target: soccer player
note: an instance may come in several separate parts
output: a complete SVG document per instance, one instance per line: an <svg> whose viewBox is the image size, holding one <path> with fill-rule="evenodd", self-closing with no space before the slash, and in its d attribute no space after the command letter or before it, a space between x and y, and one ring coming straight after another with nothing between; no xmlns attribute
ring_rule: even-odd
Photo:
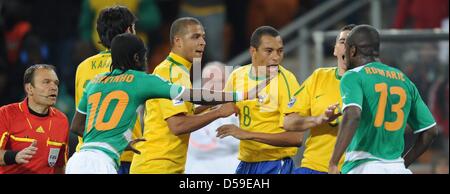
<svg viewBox="0 0 450 194"><path fill-rule="evenodd" d="M293 96L293 92L299 90L299 85L295 77L292 73L281 66L283 58L283 43L278 31L272 27L268 26L263 26L256 29L251 36L250 49L250 53L252 57L252 64L243 66L233 71L228 80L225 86L225 91L245 91L266 79L266 74L267 68L274 66L279 68L276 76L266 88L258 94L258 98L253 100L238 102L237 105L240 110L240 123L239 127L235 125L224 125L218 128L217 137L225 137L230 135L236 138L241 139L238 159L241 161L236 171L237 174L261 174L278 173L287 174L292 173L294 166L291 157L295 155L298 147L302 144L303 132L288 132L283 129L283 119L286 109L288 103Z"/></svg>
<svg viewBox="0 0 450 194"><path fill-rule="evenodd" d="M379 54L380 38L377 30L369 25L359 25L350 32L345 42L345 53L344 58L347 70L341 80L340 86L343 105L343 117L336 142L335 148L329 163L329 173L339 173L338 163L345 150L345 160L341 172L352 174L368 174L381 173L385 174L396 173L412 173L406 168L426 150L438 133L435 122L429 110L421 98L417 89L404 73L397 69L384 64L378 61ZM418 136L417 140L410 150L402 157L404 149L404 131L407 123Z"/></svg>
<svg viewBox="0 0 450 194"><path fill-rule="evenodd" d="M146 63L146 56L147 50L142 41L135 35L128 33L115 36L112 42L111 47L112 61L111 72L96 76L87 86L76 112L70 129L83 138L84 142L80 151L74 154L69 160L67 166L67 173L100 173L115 174L119 165L119 157L127 146L136 153L141 153L132 146L137 142L144 139L131 140L131 128L135 123L137 107L146 100L150 98L163 98L172 99L176 102L189 101L200 104L213 105L245 99L245 97L233 97L247 95L238 95L233 92L218 92L200 89L187 89L183 86L173 85L169 82L162 79L158 76L147 74L141 70ZM213 112L220 118L227 117L233 113L237 114L237 109L233 103L226 103ZM211 99L211 95L220 95L221 99Z"/></svg>
<svg viewBox="0 0 450 194"><path fill-rule="evenodd" d="M115 6L111 7L107 7L101 11L97 19L97 29L98 37L100 37L100 43L108 49L83 61L77 68L75 80L75 104L78 105L81 99L84 90L87 85L97 74L109 72L111 63L111 56L110 49L112 40L116 35L124 33L131 33L135 34L135 28L136 18L132 12L127 7L121 6ZM125 151L121 157L121 164L119 170L119 174L128 174L133 154L131 151ZM141 132L142 128L138 117L133 129L133 140L142 136ZM78 137L79 141L76 150L79 151L82 144L82 138Z"/></svg>
<svg viewBox="0 0 450 194"><path fill-rule="evenodd" d="M189 140L189 133L201 128L222 116L215 110L203 114L193 115L194 109L192 102L176 101L172 101L165 99L151 99L146 102L146 111L144 129L144 137L147 141L138 143L136 147L143 153L139 155L134 155L132 164L129 173L184 173L187 151ZM153 73L170 81L170 82L182 85L187 88L193 87L190 80L190 70L193 64L194 58L201 58L206 44L205 39L205 32L203 26L197 19L189 17L184 17L176 20L172 23L170 30L170 35L171 51L168 57L156 67ZM252 92L236 92L242 94L248 94L248 98L251 99L255 97ZM253 91L265 88L263 87L255 87Z"/></svg>
<svg viewBox="0 0 450 194"><path fill-rule="evenodd" d="M343 58L345 50L344 43L348 33L356 26L352 24L342 27L335 42L334 55L337 59L337 67L327 68L320 68L314 71L312 75L301 85L300 90L295 93L296 99L292 108L300 114L290 114L285 117L284 126L286 130L301 130L301 124L299 124L301 117L320 116L329 105L338 102L340 107L342 104L339 88L340 80L346 69ZM326 174L328 171L328 166L335 143L339 125L339 120L323 124L316 127L312 127L308 138L305 143L305 149L301 163L301 167L296 169L296 173L303 174ZM341 167L344 161L342 157L338 165ZM303 130L307 130L308 128L303 127Z"/></svg>
<svg viewBox="0 0 450 194"><path fill-rule="evenodd" d="M24 74L24 86L27 97L22 102L10 104L0 107L0 174L43 174L64 173L64 168L68 152L68 145L69 123L67 118L61 111L51 106L55 105L57 98L59 81L55 71L54 67L50 65L39 64L29 67Z"/></svg>

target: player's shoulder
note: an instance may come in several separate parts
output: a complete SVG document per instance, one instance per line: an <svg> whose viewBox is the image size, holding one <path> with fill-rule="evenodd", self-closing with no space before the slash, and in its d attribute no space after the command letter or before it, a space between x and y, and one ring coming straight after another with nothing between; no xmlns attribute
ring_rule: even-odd
<svg viewBox="0 0 450 194"><path fill-rule="evenodd" d="M328 75L332 74L334 75L336 73L337 67L320 67L322 68L318 68L311 74L314 75Z"/></svg>
<svg viewBox="0 0 450 194"><path fill-rule="evenodd" d="M96 61L103 58L108 57L110 57L110 54L106 53L98 53L98 54L91 56L82 61L78 66L78 68L85 68L91 64L91 62Z"/></svg>
<svg viewBox="0 0 450 194"><path fill-rule="evenodd" d="M136 77L141 77L148 76L148 75L147 73L143 71L133 70L128 70L127 73L134 75Z"/></svg>
<svg viewBox="0 0 450 194"><path fill-rule="evenodd" d="M20 109L20 103L22 102L17 102L15 103L7 104L3 106L0 107L0 114L6 113L5 114L13 115L20 111L21 107Z"/></svg>
<svg viewBox="0 0 450 194"><path fill-rule="evenodd" d="M51 112L52 110L52 114L55 119L60 120L61 120L68 123L68 117L64 114L66 113L64 113L55 107L51 107L50 110Z"/></svg>
<svg viewBox="0 0 450 194"><path fill-rule="evenodd" d="M288 79L295 79L296 81L296 77L294 73L284 67L280 65L279 66L279 72Z"/></svg>
<svg viewBox="0 0 450 194"><path fill-rule="evenodd" d="M143 80L141 79L151 79L153 80L160 79L164 81L168 81L159 75L157 74L148 74L147 72L134 70L129 70L130 74L133 74L136 78L136 79L140 80L139 79ZM141 84L143 83L138 83Z"/></svg>
<svg viewBox="0 0 450 194"><path fill-rule="evenodd" d="M232 71L232 74L243 73L249 72L249 68L250 69L252 64L246 64L248 65L244 65L236 68Z"/></svg>
<svg viewBox="0 0 450 194"><path fill-rule="evenodd" d="M361 67L357 67L346 71L342 77L341 80L341 82L345 82L345 80L347 80L352 79L350 80L358 79L360 76L361 70L366 66L359 66Z"/></svg>
<svg viewBox="0 0 450 194"><path fill-rule="evenodd" d="M153 72L153 74L156 74L161 76L165 76L169 74L170 72L171 67L173 64L173 63L165 59L161 63L156 66Z"/></svg>

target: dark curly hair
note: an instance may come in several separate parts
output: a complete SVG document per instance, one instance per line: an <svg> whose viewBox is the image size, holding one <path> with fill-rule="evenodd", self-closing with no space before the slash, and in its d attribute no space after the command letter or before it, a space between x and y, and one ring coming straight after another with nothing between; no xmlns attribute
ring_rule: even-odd
<svg viewBox="0 0 450 194"><path fill-rule="evenodd" d="M124 33L128 28L133 26L132 25L136 23L137 19L135 15L125 6L114 6L106 8L101 11L97 20L97 31L100 38L100 43L107 48L111 48L111 41L116 35Z"/></svg>

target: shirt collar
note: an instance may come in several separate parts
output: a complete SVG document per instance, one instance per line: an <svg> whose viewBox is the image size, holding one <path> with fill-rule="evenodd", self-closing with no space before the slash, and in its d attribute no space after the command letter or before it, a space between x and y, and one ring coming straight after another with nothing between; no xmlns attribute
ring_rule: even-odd
<svg viewBox="0 0 450 194"><path fill-rule="evenodd" d="M176 54L172 52L170 52L169 56L167 57L167 61L168 60L180 66L184 66L189 72L192 66L192 63L185 59L179 55Z"/></svg>
<svg viewBox="0 0 450 194"><path fill-rule="evenodd" d="M37 115L32 114L29 109L28 104L28 98L26 97L23 101L19 103L19 107L20 111L24 112L24 113L32 115L37 116ZM52 107L49 107L49 108L48 112L49 111L47 116L52 116L53 112Z"/></svg>

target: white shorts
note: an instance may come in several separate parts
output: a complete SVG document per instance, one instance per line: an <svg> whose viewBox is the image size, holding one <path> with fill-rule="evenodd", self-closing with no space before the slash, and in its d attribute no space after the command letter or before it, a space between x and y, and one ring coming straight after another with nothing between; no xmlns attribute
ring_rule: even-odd
<svg viewBox="0 0 450 194"><path fill-rule="evenodd" d="M404 163L397 162L393 163L389 163L380 161L370 161L359 165L348 172L348 174L412 174L412 173L409 169L405 168Z"/></svg>
<svg viewBox="0 0 450 194"><path fill-rule="evenodd" d="M65 173L68 174L117 174L117 170L115 167L115 163L112 158L111 158L106 154L101 151L97 150L81 150L73 154L67 162L66 167Z"/></svg>

